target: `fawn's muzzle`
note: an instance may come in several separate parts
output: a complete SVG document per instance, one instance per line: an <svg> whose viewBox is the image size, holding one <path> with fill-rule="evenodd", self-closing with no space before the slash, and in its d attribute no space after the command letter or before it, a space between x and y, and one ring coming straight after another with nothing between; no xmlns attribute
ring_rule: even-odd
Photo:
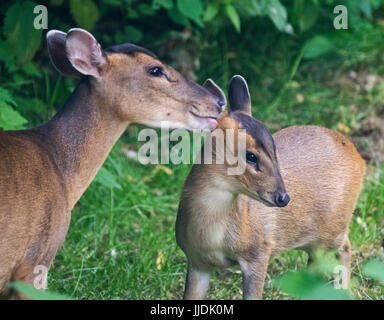
<svg viewBox="0 0 384 320"><path fill-rule="evenodd" d="M285 192L277 192L275 196L275 204L279 207L283 207L287 206L290 200L290 199L289 195Z"/></svg>
<svg viewBox="0 0 384 320"><path fill-rule="evenodd" d="M226 104L227 103L223 100L222 99L218 99L217 102L217 108L220 114L223 110L224 111Z"/></svg>

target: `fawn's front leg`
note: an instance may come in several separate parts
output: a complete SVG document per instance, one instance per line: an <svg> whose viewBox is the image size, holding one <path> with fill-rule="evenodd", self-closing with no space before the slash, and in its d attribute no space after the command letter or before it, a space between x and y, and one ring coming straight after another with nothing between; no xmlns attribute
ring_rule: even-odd
<svg viewBox="0 0 384 320"><path fill-rule="evenodd" d="M205 271L195 267L190 263L188 263L188 268L184 295L183 299L192 300L199 300L203 299L207 291L209 286L210 274L208 271Z"/></svg>
<svg viewBox="0 0 384 320"><path fill-rule="evenodd" d="M271 251L269 248L264 248L256 254L246 258L239 261L241 267L243 278L243 299L250 300L261 300L266 275Z"/></svg>

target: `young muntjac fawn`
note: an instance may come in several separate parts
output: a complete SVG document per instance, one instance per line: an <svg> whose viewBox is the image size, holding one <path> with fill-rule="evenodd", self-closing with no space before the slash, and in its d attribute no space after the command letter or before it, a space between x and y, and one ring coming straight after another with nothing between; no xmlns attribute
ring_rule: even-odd
<svg viewBox="0 0 384 320"><path fill-rule="evenodd" d="M209 79L203 87L186 79L173 69L160 61L150 51L132 44L116 45L104 51L94 37L83 29L71 29L68 33L52 30L47 35L49 53L54 66L65 75L83 78L62 109L48 123L33 129L0 133L0 297L10 297L14 294L5 288L7 282L20 280L32 284L35 276L34 267L41 265L49 268L66 235L70 220L70 212L93 179L116 141L131 122L157 127L163 126L191 129L214 129L217 125L217 119L226 104L224 93Z"/></svg>
<svg viewBox="0 0 384 320"><path fill-rule="evenodd" d="M261 299L269 259L272 254L296 248L306 250L310 256L314 249L321 247L327 249L338 248L341 261L349 270L350 264L350 243L348 237L349 225L362 185L365 169L365 163L351 142L338 132L318 126L294 126L279 131L272 136L262 123L252 118L249 92L245 80L239 76L234 76L229 87L229 99L231 111L219 120L218 130L232 129L236 131L240 129L246 129L245 173L236 176L227 174L228 162L194 165L185 183L181 196L176 225L176 236L178 244L186 254L188 262L188 269L184 295L184 299L202 299L207 291L211 270L215 267L223 268L239 263L243 276L243 298L248 299ZM203 146L202 152L207 152Z"/></svg>

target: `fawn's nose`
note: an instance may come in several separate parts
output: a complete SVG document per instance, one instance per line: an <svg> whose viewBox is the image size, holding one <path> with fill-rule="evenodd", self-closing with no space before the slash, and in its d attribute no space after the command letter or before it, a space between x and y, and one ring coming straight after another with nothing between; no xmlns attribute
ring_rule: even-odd
<svg viewBox="0 0 384 320"><path fill-rule="evenodd" d="M279 207L284 207L289 203L290 199L289 195L285 192L277 192L275 196L275 204Z"/></svg>
<svg viewBox="0 0 384 320"><path fill-rule="evenodd" d="M220 99L218 99L217 102L217 108L219 112L222 112L224 109L226 104L224 100Z"/></svg>

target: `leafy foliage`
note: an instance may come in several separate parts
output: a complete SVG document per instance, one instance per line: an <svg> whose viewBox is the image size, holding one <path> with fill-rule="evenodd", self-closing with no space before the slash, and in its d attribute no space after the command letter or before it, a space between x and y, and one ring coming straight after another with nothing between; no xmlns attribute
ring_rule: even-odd
<svg viewBox="0 0 384 320"><path fill-rule="evenodd" d="M329 254L328 255L318 250L314 264L307 269L294 272L288 272L282 275L275 283L275 285L288 295L297 299L298 298L304 300L351 300L352 298L350 291L336 288L333 284L333 280L329 281L334 276L332 272L333 269L338 263L331 258ZM366 262L363 268L363 274L367 277L384 283L384 262L377 260L371 260Z"/></svg>
<svg viewBox="0 0 384 320"><path fill-rule="evenodd" d="M179 9L180 13L194 21L197 25L202 26L203 26L203 22L202 22L201 18L203 11L203 5L202 1L198 0L177 0L177 8Z"/></svg>
<svg viewBox="0 0 384 320"><path fill-rule="evenodd" d="M92 30L95 24L99 18L99 12L97 7L92 0L81 0L83 1L70 0L70 11L74 19L79 26L88 30Z"/></svg>
<svg viewBox="0 0 384 320"><path fill-rule="evenodd" d="M9 50L8 54L12 55L18 65L21 65L31 60L40 46L42 30L37 30L32 27L35 16L33 13L33 9L37 4L33 2L28 1L20 3L16 3L7 10L4 21L3 34L7 41L2 45L8 46Z"/></svg>
<svg viewBox="0 0 384 320"><path fill-rule="evenodd" d="M71 298L61 294L55 292L49 291L44 291L35 289L34 287L28 284L21 282L14 282L8 284L8 287L12 288L22 293L27 297L30 299L35 300L72 300Z"/></svg>
<svg viewBox="0 0 384 320"><path fill-rule="evenodd" d="M7 90L0 88L0 128L3 128L5 130L10 130L19 129L23 127L27 120L21 116L18 112L13 109L12 105L16 107L16 104L12 98Z"/></svg>
<svg viewBox="0 0 384 320"><path fill-rule="evenodd" d="M377 260L371 260L365 264L364 269L363 267L363 272L366 276L378 281L382 284L384 285L384 262Z"/></svg>

